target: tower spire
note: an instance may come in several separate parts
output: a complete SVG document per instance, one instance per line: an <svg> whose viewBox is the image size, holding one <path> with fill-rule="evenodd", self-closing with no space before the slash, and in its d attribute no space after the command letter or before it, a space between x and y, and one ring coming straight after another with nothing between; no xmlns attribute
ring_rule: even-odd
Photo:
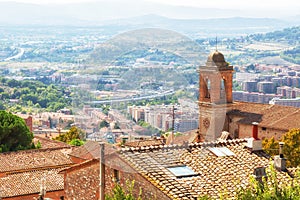
<svg viewBox="0 0 300 200"><path fill-rule="evenodd" d="M218 51L218 45L217 34L216 37L216 51Z"/></svg>

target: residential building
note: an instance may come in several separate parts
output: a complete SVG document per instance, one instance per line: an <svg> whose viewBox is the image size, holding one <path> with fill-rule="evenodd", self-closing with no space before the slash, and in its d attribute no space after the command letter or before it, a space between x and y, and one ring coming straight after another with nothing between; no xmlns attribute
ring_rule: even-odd
<svg viewBox="0 0 300 200"><path fill-rule="evenodd" d="M292 99L287 99L273 98L269 103L269 104L276 105L290 106L295 107L299 107L300 109L300 97Z"/></svg>
<svg viewBox="0 0 300 200"><path fill-rule="evenodd" d="M36 142L39 140L43 147L42 149L38 149L4 153L0 153L0 171L1 199L14 200L28 200L37 199L42 189L46 191L45 198L55 199L59 199L64 196L64 176L59 172L62 170L74 164L68 155L72 150L70 146L47 139L40 138L36 138Z"/></svg>
<svg viewBox="0 0 300 200"><path fill-rule="evenodd" d="M83 200L98 199L101 192L105 192L106 195L110 194L113 188L116 184L120 184L126 190L126 185L130 184L134 181L132 192L136 198L140 193L143 199L161 199L165 200L172 199L181 200L196 199L202 196L207 196L218 199L222 195L231 199L235 196L239 189L249 186L249 179L252 175L256 180L261 180L265 177L270 165L270 156L265 153L261 148L261 141L254 138L249 138L248 140L242 139L227 140L211 142L195 143L184 143L180 145L175 145L151 144L144 146L137 145L117 150L110 146L105 144L101 162L99 161L100 153L100 144L90 144L86 147L82 146L80 152L76 157L81 157L84 161L63 171L65 179L65 199L79 199ZM292 178L296 170L285 167L285 159L280 156L273 158L275 159L274 166L277 170L276 173L280 183L284 184ZM99 185L104 186L99 189ZM101 167L102 173L99 172ZM102 182L99 184L100 178ZM83 189L82 185L86 185Z"/></svg>
<svg viewBox="0 0 300 200"><path fill-rule="evenodd" d="M264 82L259 82L257 85L258 88L258 92L269 94L270 94L274 93L274 89L275 87L273 83L274 82L268 81L262 81Z"/></svg>

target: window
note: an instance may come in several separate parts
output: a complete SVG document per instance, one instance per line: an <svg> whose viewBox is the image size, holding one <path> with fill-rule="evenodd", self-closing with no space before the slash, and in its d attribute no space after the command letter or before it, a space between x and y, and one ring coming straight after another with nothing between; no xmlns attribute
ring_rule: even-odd
<svg viewBox="0 0 300 200"><path fill-rule="evenodd" d="M120 177L119 170L114 169L113 172L113 178L116 183L119 183L120 181Z"/></svg>
<svg viewBox="0 0 300 200"><path fill-rule="evenodd" d="M263 129L264 131L268 129L266 127L262 127L262 131Z"/></svg>
<svg viewBox="0 0 300 200"><path fill-rule="evenodd" d="M226 156L234 156L235 154L230 150L226 147L212 147L208 148L208 149L217 156L219 157Z"/></svg>
<svg viewBox="0 0 300 200"><path fill-rule="evenodd" d="M189 177L199 175L192 170L192 169L187 166L184 165L182 166L168 167L167 169L172 173L178 178Z"/></svg>

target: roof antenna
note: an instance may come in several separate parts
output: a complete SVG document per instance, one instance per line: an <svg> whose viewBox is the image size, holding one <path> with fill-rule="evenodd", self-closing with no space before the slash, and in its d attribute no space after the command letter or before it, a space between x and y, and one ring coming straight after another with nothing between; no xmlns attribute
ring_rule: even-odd
<svg viewBox="0 0 300 200"><path fill-rule="evenodd" d="M218 46L218 43L217 36L216 34L216 51L218 51L218 47L217 49Z"/></svg>

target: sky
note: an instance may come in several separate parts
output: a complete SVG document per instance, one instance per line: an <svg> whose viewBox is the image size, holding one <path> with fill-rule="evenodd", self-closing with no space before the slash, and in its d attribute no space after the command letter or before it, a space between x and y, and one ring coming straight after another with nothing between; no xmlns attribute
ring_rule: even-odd
<svg viewBox="0 0 300 200"><path fill-rule="evenodd" d="M252 0L248 1L238 0L145 0L143 1L160 3L172 5L189 6L198 7L211 8L223 8L227 9L231 8L262 8L260 9L266 8L289 9L298 9L300 14L300 0L286 0L282 1L274 0ZM0 2L9 2L7 1L15 2L19 2L39 4L59 4L78 3L87 2L100 1L105 2L110 1L110 2L114 0L0 0ZM138 2L143 0L134 0Z"/></svg>
<svg viewBox="0 0 300 200"><path fill-rule="evenodd" d="M111 19L126 18L136 16L151 14L155 14L171 18L188 19L230 17L247 17L280 18L290 18L294 20L295 16L300 17L300 0L242 0L0 0L0 2L17 2L48 5L55 4L59 6L58 8L62 8L68 11L73 10L76 15L83 15L88 16L97 14L97 17L101 16L105 20ZM99 5L98 11L92 12L88 9L86 14L81 4L77 6L78 8L75 13L73 5L73 7L64 6L64 4L84 3L88 3L91 2L102 2ZM92 11L96 9L96 7L91 7ZM80 10L82 12L76 12Z"/></svg>

